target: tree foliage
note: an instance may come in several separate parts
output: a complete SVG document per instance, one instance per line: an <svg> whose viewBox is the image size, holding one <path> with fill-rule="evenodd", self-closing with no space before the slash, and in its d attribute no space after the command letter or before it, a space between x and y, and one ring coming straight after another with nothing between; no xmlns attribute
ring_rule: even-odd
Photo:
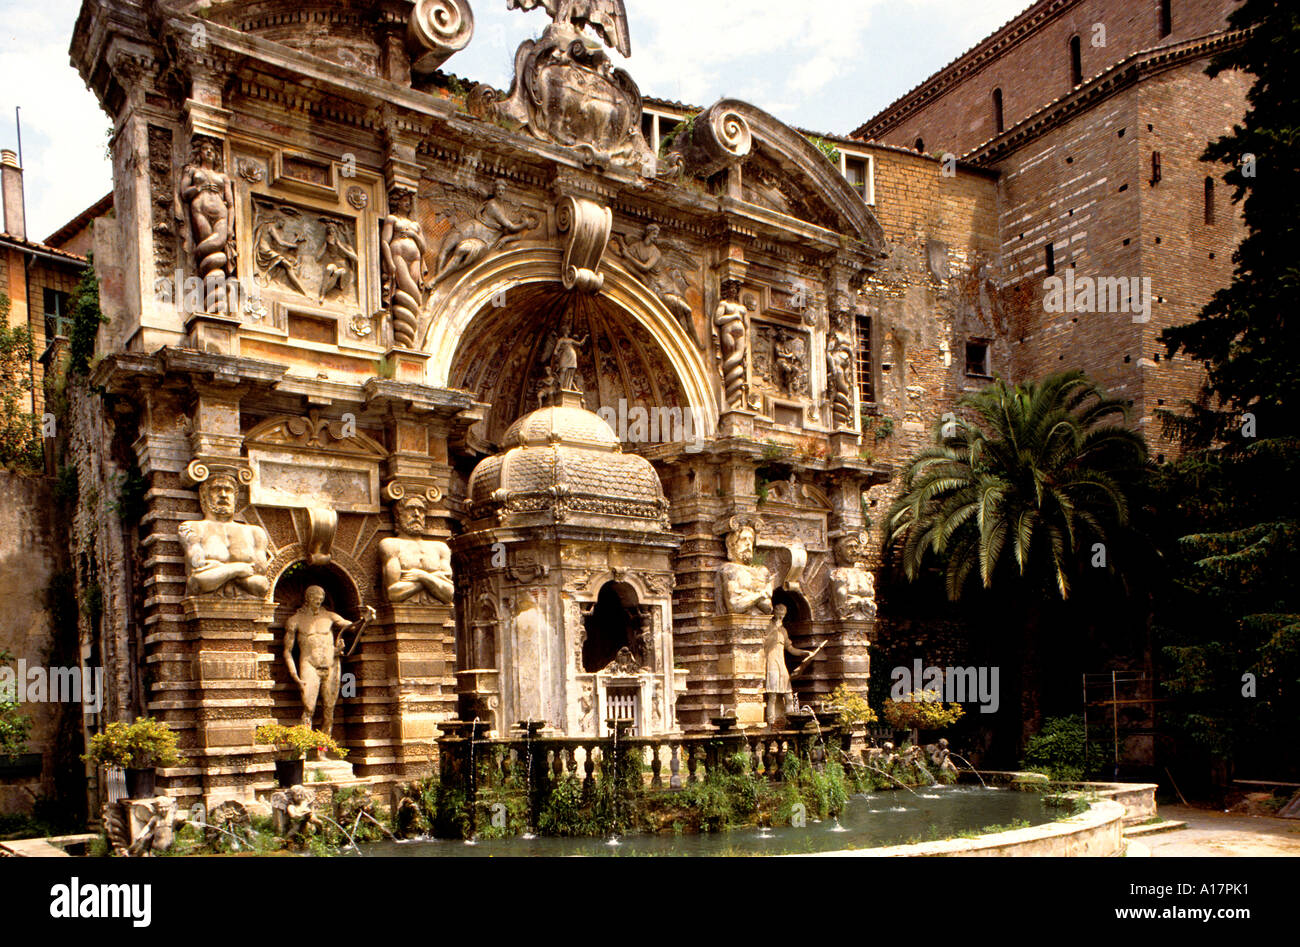
<svg viewBox="0 0 1300 947"><path fill-rule="evenodd" d="M30 411L32 384L32 339L29 326L9 326L10 299L0 294L0 465L25 470L43 469L43 454L37 417Z"/></svg>
<svg viewBox="0 0 1300 947"><path fill-rule="evenodd" d="M906 469L900 495L887 517L887 542L899 551L905 575L914 580L931 559L945 571L948 598L958 600L973 574L989 589L1000 575L1015 583L1049 584L1063 600L1069 596L1073 576L1091 560L1095 543L1105 543L1127 524L1132 486L1145 467L1146 447L1141 438L1122 424L1126 409L1078 372L1065 372L1039 381L1011 386L1001 379L962 400L963 416L949 415L937 425L934 446L922 451Z"/></svg>

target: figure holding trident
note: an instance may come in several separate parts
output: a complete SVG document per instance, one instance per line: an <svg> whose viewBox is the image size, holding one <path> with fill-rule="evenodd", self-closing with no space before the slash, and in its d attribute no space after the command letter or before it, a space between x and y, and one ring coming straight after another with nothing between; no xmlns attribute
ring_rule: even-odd
<svg viewBox="0 0 1300 947"><path fill-rule="evenodd" d="M345 634L355 632L356 636L346 653L351 654L355 650L365 626L375 617L374 608L366 607L362 617L354 622L323 608L324 591L319 585L306 588L303 604L285 624L284 659L291 678L299 688L303 703L302 725L311 728L318 696L323 699L324 710L322 733L331 734L334 710L340 688L342 659L345 654ZM295 662L293 651L297 644L299 651L299 660Z"/></svg>
<svg viewBox="0 0 1300 947"><path fill-rule="evenodd" d="M763 646L763 652L766 672L765 677L766 710L765 721L769 726L775 726L782 717L796 710L791 678L800 674L825 645L824 641L811 651L799 648L792 643L784 623L787 607L782 604L776 604L767 628ZM805 658L792 674L786 669L785 654Z"/></svg>

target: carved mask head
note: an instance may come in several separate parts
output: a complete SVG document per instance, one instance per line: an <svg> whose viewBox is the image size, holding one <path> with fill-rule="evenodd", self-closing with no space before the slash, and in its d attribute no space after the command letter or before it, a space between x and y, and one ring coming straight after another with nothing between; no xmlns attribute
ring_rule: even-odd
<svg viewBox="0 0 1300 947"><path fill-rule="evenodd" d="M324 590L319 586L314 585L307 588L304 594L304 600L306 605L314 611L319 610L323 604L324 598Z"/></svg>
<svg viewBox="0 0 1300 947"><path fill-rule="evenodd" d="M224 521L234 517L238 489L236 478L229 474L219 473L213 475L200 486L200 503L206 518Z"/></svg>
<svg viewBox="0 0 1300 947"><path fill-rule="evenodd" d="M755 549L755 533L751 526L742 526L728 535L727 542L728 557L731 561L743 564L748 564L752 561Z"/></svg>
<svg viewBox="0 0 1300 947"><path fill-rule="evenodd" d="M406 497L398 504L398 527L402 532L414 535L422 534L425 530L426 524L426 514L424 501L417 497Z"/></svg>
<svg viewBox="0 0 1300 947"><path fill-rule="evenodd" d="M851 533L841 538L835 545L836 556L841 566L861 568L864 561L864 545L862 536L856 533Z"/></svg>

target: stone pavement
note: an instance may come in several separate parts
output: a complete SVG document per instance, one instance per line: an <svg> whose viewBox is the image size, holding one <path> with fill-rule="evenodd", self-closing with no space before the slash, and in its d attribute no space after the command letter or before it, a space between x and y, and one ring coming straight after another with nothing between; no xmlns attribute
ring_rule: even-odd
<svg viewBox="0 0 1300 947"><path fill-rule="evenodd" d="M1162 805L1158 811L1163 818L1187 822L1187 828L1173 832L1143 836L1142 843L1149 848L1152 857L1202 856L1300 856L1300 821L1279 819L1274 817L1228 814L1212 810Z"/></svg>

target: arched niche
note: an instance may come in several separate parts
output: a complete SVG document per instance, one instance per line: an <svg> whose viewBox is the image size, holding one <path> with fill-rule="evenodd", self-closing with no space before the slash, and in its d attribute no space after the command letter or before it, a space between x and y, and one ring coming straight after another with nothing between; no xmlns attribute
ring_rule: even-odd
<svg viewBox="0 0 1300 947"><path fill-rule="evenodd" d="M426 383L436 387L454 386L453 369L461 362L460 349L479 335L478 322L487 325L511 318L527 319L539 297L522 292L533 284L559 285L563 254L556 246L522 245L493 256L467 269L427 312L421 348L431 356L426 368ZM717 381L693 340L654 293L618 264L607 260L600 266L606 280L600 295L587 298L599 305L609 322L629 336L637 335L633 325L640 326L648 339L645 348L655 350L678 385L684 404L693 410L702 436L711 436L717 428ZM581 294L567 293L574 300Z"/></svg>
<svg viewBox="0 0 1300 947"><path fill-rule="evenodd" d="M593 606L584 618L584 641L582 651L583 673L592 673L602 670L614 659L619 649L627 646L640 663L645 664L648 656L642 654L641 632L644 624L636 592L630 584L611 580L602 585Z"/></svg>

